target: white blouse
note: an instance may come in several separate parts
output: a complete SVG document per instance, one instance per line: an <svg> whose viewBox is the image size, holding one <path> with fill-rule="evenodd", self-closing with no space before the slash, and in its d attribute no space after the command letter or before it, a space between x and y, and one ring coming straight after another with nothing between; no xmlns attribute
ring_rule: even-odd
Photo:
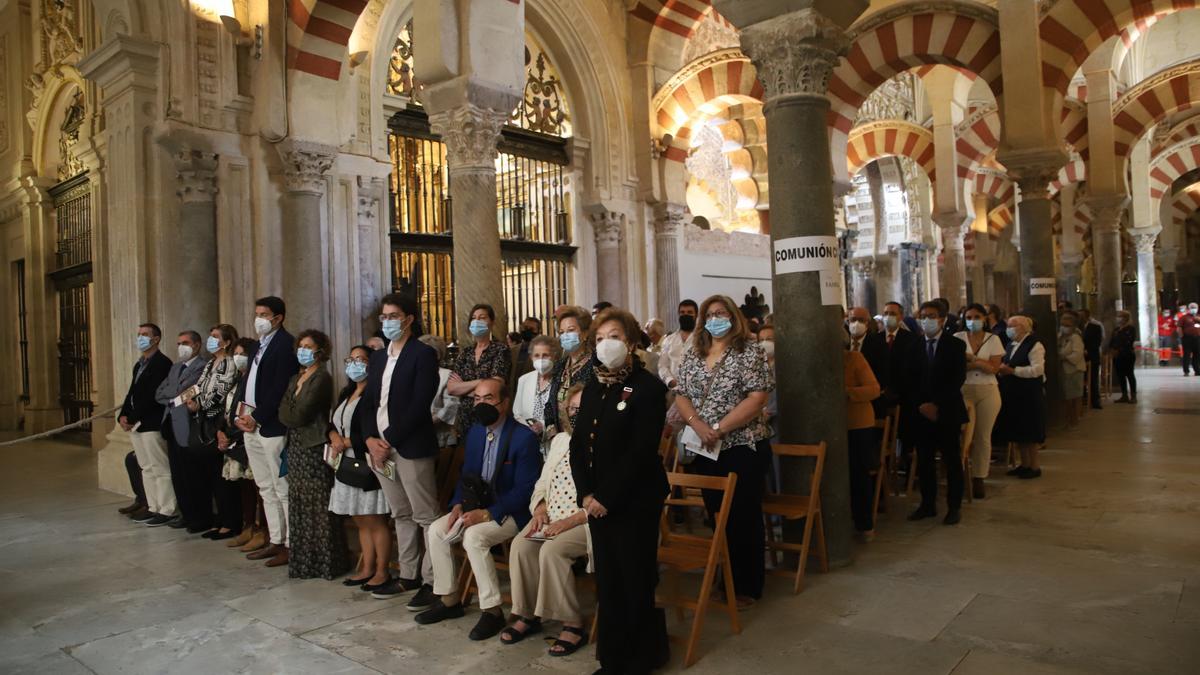
<svg viewBox="0 0 1200 675"><path fill-rule="evenodd" d="M973 352L968 331L960 331L954 335L966 344L966 353L980 360L989 361L994 357L1003 357L1005 353L1004 347L1000 339L995 334L985 333L986 337L978 353ZM996 375L973 369L967 369L964 385L998 385Z"/></svg>

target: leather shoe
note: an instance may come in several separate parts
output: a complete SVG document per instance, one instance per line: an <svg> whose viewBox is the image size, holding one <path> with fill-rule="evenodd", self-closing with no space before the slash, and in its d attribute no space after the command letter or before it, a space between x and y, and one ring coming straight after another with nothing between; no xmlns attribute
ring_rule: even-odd
<svg viewBox="0 0 1200 675"><path fill-rule="evenodd" d="M159 515L146 509L145 512L139 512L131 515L132 520L135 522L144 523L154 518Z"/></svg>
<svg viewBox="0 0 1200 675"><path fill-rule="evenodd" d="M493 613L489 611L483 611L476 625L470 632L468 636L472 641L481 641L488 640L496 636L506 625L506 620L501 609L500 613Z"/></svg>
<svg viewBox="0 0 1200 675"><path fill-rule="evenodd" d="M936 517L936 510L923 507L921 507L911 513L907 518L910 521L918 521L927 518Z"/></svg>
<svg viewBox="0 0 1200 675"><path fill-rule="evenodd" d="M244 545L240 549L241 552L247 552L257 551L269 545L269 537L266 528L256 531L251 539Z"/></svg>
<svg viewBox="0 0 1200 675"><path fill-rule="evenodd" d="M439 599L427 610L417 614L414 618L415 622L421 625L431 625L448 619L461 618L466 614L461 604L457 604L452 607L446 607L443 602Z"/></svg>
<svg viewBox="0 0 1200 675"><path fill-rule="evenodd" d="M1040 469L1029 469L1024 473L1018 476L1018 478L1023 479L1033 479L1041 477L1043 471L1039 468Z"/></svg>
<svg viewBox="0 0 1200 675"><path fill-rule="evenodd" d="M1018 466L1014 468L1007 471L1005 475L1019 477L1030 469L1024 466Z"/></svg>
<svg viewBox="0 0 1200 675"><path fill-rule="evenodd" d="M188 527L188 523L180 516L175 516L170 523L166 524L173 529L183 529Z"/></svg>
<svg viewBox="0 0 1200 675"><path fill-rule="evenodd" d="M232 548L238 548L247 544L255 534L253 526L246 526L234 540L226 544L227 547Z"/></svg>
<svg viewBox="0 0 1200 675"><path fill-rule="evenodd" d="M943 521L943 525L957 525L961 520L961 514L959 509L953 509L948 511Z"/></svg>
<svg viewBox="0 0 1200 675"><path fill-rule="evenodd" d="M287 565L289 561L289 549L286 547L279 547L279 549L275 556L268 560L265 564L266 567L277 567Z"/></svg>
<svg viewBox="0 0 1200 675"><path fill-rule="evenodd" d="M971 486L972 492L972 497L975 499L984 499L986 494L984 479L980 478L971 478L972 482Z"/></svg>
<svg viewBox="0 0 1200 675"><path fill-rule="evenodd" d="M135 501L127 506L118 509L118 512L123 515L127 515L135 512L145 507L141 502Z"/></svg>
<svg viewBox="0 0 1200 675"><path fill-rule="evenodd" d="M218 530L210 532L212 534L206 534L207 538L216 541L235 538L238 534L231 530L223 533Z"/></svg>
<svg viewBox="0 0 1200 675"><path fill-rule="evenodd" d="M279 553L282 547L277 545L272 544L250 553L245 557L249 560L260 560L272 558Z"/></svg>

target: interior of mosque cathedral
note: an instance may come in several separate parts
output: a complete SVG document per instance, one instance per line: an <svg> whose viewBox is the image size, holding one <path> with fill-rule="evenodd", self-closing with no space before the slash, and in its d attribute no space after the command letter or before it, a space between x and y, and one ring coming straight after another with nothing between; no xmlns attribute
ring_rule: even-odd
<svg viewBox="0 0 1200 675"><path fill-rule="evenodd" d="M1052 336L1056 300L1090 308L1110 326L1117 309L1136 309L1142 346L1155 347L1158 309L1197 297L1200 210L1200 16L1191 0L756 0L179 0L7 0L0 3L0 354L0 427L38 433L113 408L129 385L133 327L150 319L170 333L226 321L248 329L254 298L275 293L289 301L289 326L327 330L339 354L377 330L378 300L393 289L416 296L429 331L452 340L465 331L465 306L490 301L511 327L523 316L549 317L557 305L614 302L642 318L673 318L679 299L759 290L796 346L780 336L780 355L802 365L835 347L842 305L874 308L896 299L911 313L922 300L944 295L955 309L971 300L1024 309ZM802 236L837 237L840 278L772 274L772 240ZM100 455L100 484L121 490L127 441L109 418L83 426Z"/></svg>

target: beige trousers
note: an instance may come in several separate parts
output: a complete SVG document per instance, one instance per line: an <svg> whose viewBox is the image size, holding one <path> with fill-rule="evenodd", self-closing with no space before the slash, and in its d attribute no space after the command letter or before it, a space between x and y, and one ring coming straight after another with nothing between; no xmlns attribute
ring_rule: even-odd
<svg viewBox="0 0 1200 675"><path fill-rule="evenodd" d="M578 526L560 534L551 541L540 542L526 538L532 526L532 521L512 543L510 554L510 570L512 597L512 613L522 617L578 623L582 620L572 567L575 560L587 554L587 534L584 526Z"/></svg>
<svg viewBox="0 0 1200 675"><path fill-rule="evenodd" d="M379 481L392 513L395 525L400 576L406 579L416 578L419 572L425 583L432 583L434 572L429 555L424 556L422 565L421 542L425 537L429 527L442 513L437 501L435 461L433 457L415 460L403 458L393 448L390 459L396 463L396 480L390 480L380 475Z"/></svg>
<svg viewBox="0 0 1200 675"><path fill-rule="evenodd" d="M971 450L972 478L984 478L988 477L992 448L991 439L993 428L1001 407L1001 397L997 384L967 384L962 387L964 402L973 403L976 408L976 422Z"/></svg>
<svg viewBox="0 0 1200 675"><path fill-rule="evenodd" d="M517 533L517 526L512 518L507 518L502 525L490 520L467 528L462 538L462 544L474 575L479 592L479 608L483 610L499 607L502 603L498 576L491 550L493 546L512 539ZM437 596L448 596L458 592L457 571L452 551L452 545L441 540L448 528L450 516L449 513L434 522L427 530L427 556L431 559L433 571L433 587Z"/></svg>
<svg viewBox="0 0 1200 675"><path fill-rule="evenodd" d="M172 482L166 441L159 431L144 432L134 431L130 433L131 443L143 475L144 489L149 510L154 513L170 517L176 515L176 498Z"/></svg>

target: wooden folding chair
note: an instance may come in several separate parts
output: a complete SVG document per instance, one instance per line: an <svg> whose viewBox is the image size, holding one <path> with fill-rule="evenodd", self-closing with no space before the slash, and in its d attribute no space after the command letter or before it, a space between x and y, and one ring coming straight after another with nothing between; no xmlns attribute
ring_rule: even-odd
<svg viewBox="0 0 1200 675"><path fill-rule="evenodd" d="M879 513L879 509L884 490L883 486L885 478L889 473L889 457L892 420L890 416L875 422L875 428L881 430L879 465L875 472L875 487L872 514Z"/></svg>
<svg viewBox="0 0 1200 675"><path fill-rule="evenodd" d="M976 406L972 403L965 403L969 419L962 426L960 445L960 450L966 496L969 502L973 502L973 491L970 487L970 481L973 464L971 457L971 451L973 444L973 436L976 425Z"/></svg>
<svg viewBox="0 0 1200 675"><path fill-rule="evenodd" d="M828 561L825 537L823 526L819 491L826 452L826 442L813 445L772 444L772 451L779 457L814 457L815 465L811 477L809 495L780 494L768 494L764 497L763 508L768 534L767 546L774 556L777 551L795 552L799 554L798 566L795 572L794 592L799 593L802 589L807 560L815 530L816 550L822 572L828 571ZM801 544L796 544L775 540L771 516L777 516L785 520L805 520ZM776 573L792 574L786 570L776 567Z"/></svg>
<svg viewBox="0 0 1200 675"><path fill-rule="evenodd" d="M658 604L668 607L674 607L681 617L685 609L695 612L687 641L684 662L685 669L697 661L696 649L709 605L726 612L730 620L733 633L740 634L741 630L738 614L725 531L737 479L736 473L722 477L689 475L672 472L667 477L672 488L709 490L722 492L721 505L715 516L715 526L711 538L675 533L670 530L670 499L664 507L660 522L662 533L657 555L659 563L672 579L673 595L659 595ZM703 574L698 597L694 600L680 596L678 580L680 573L702 570ZM719 567L723 579L725 603L715 601L710 597Z"/></svg>

